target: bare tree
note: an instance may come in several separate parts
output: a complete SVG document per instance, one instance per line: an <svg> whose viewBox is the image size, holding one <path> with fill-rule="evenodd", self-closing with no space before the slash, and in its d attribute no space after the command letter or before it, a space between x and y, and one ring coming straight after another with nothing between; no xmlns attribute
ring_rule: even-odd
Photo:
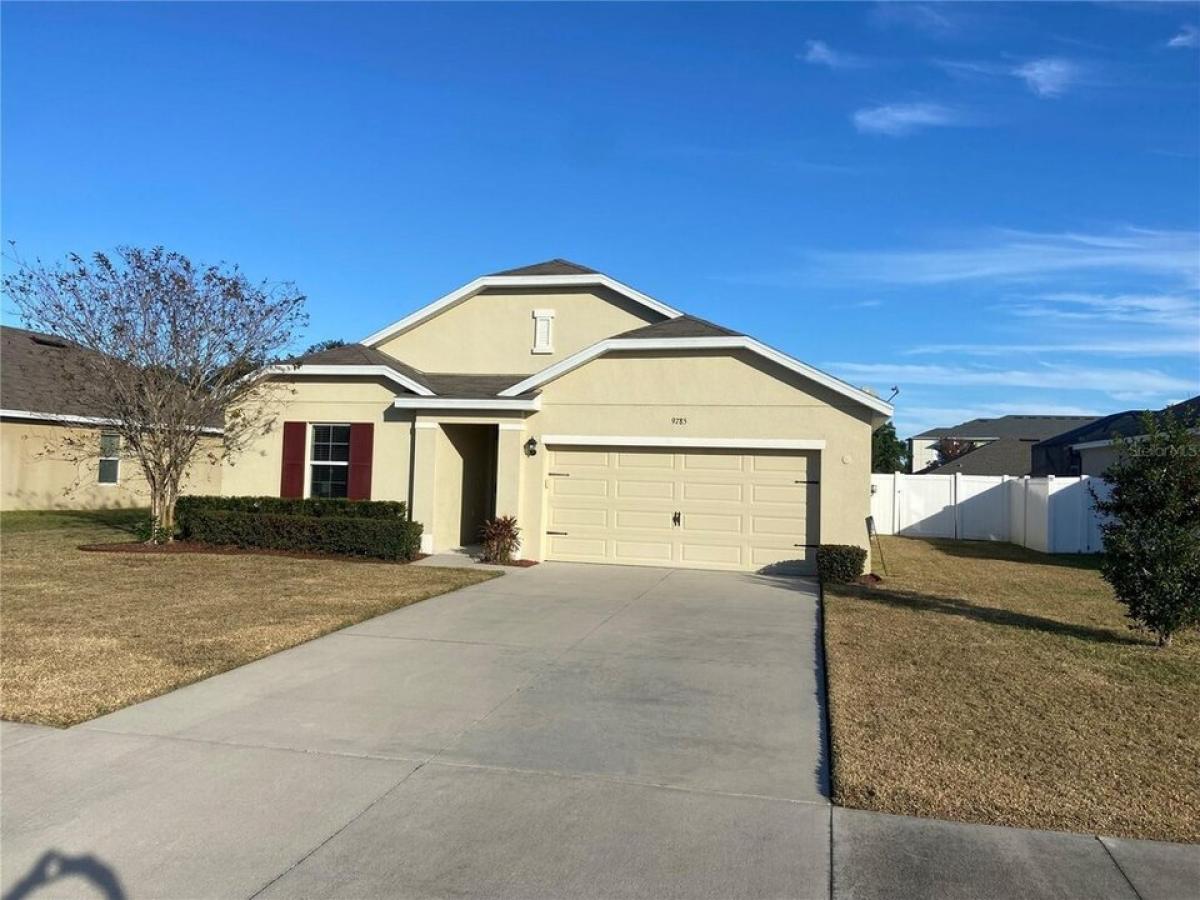
<svg viewBox="0 0 1200 900"><path fill-rule="evenodd" d="M233 265L196 265L181 254L160 248L120 247L113 256L96 252L89 261L72 253L61 264L28 263L12 255L13 271L3 278L3 289L29 325L87 349L72 377L72 386L108 429L120 435L122 452L138 462L148 485L156 531L168 541L173 533L175 505L185 473L199 455L215 463L242 450L249 442L273 429L276 406L269 395L278 385L253 375L289 347L307 320L303 297L291 283L252 282ZM218 453L201 450L202 436L224 432Z"/></svg>

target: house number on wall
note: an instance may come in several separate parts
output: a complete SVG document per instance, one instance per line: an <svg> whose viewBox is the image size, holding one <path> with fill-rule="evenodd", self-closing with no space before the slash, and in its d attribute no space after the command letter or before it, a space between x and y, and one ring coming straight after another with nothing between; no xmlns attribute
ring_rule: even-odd
<svg viewBox="0 0 1200 900"><path fill-rule="evenodd" d="M673 425L680 426L684 426L688 424L688 419L685 417L672 417L671 422Z"/></svg>

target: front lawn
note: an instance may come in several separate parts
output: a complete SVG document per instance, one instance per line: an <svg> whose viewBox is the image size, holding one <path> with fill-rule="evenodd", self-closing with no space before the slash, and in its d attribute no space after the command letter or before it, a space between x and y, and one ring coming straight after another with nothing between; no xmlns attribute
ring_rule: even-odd
<svg viewBox="0 0 1200 900"><path fill-rule="evenodd" d="M1200 635L1181 634L1169 650L1156 649L1151 638L1129 629L1121 606L1100 576L1096 557L1044 555L1009 544L883 537L883 551L890 574L875 588L829 586L824 600L835 802L852 807L968 821L1177 841L1200 841Z"/></svg>
<svg viewBox="0 0 1200 900"><path fill-rule="evenodd" d="M494 572L354 561L294 559L251 555L142 555L78 551L80 544L132 539L125 529L144 512L4 513L0 521L0 718L65 727L163 693L402 606L494 577Z"/></svg>

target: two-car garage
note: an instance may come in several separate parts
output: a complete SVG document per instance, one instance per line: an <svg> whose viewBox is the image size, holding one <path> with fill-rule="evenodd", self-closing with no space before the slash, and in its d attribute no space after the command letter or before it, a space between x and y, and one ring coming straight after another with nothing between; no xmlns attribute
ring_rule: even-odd
<svg viewBox="0 0 1200 900"><path fill-rule="evenodd" d="M548 439L546 557L551 560L738 570L754 570L783 563L797 571L812 571L819 537L820 453L818 449L677 446L559 445Z"/></svg>

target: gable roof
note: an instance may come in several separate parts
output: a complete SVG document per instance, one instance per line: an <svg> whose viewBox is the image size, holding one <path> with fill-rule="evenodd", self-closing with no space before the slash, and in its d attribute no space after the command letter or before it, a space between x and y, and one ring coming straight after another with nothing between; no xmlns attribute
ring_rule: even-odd
<svg viewBox="0 0 1200 900"><path fill-rule="evenodd" d="M373 375L385 378L420 396L431 396L435 393L428 384L425 374L392 356L377 349L359 344L347 344L296 357L265 368L261 374L270 375L324 375L329 376L350 375L354 376Z"/></svg>
<svg viewBox="0 0 1200 900"><path fill-rule="evenodd" d="M666 318L673 318L681 315L680 311L606 275L564 260L554 260L524 268L533 270L549 267L574 267L571 271L522 273L519 269L480 277L430 303L407 316L362 339L361 344L373 347L386 340L412 328L448 308L463 302L490 288L530 287L535 288L558 287L604 287Z"/></svg>
<svg viewBox="0 0 1200 900"><path fill-rule="evenodd" d="M685 314L677 317L637 328L614 336L621 339L646 339L670 337L695 337L742 336L740 333L700 318Z"/></svg>
<svg viewBox="0 0 1200 900"><path fill-rule="evenodd" d="M1032 415L1017 414L991 418L976 418L954 426L934 428L913 436L911 439L938 439L942 438L991 439L1012 438L1030 440L1042 440L1097 420L1094 416Z"/></svg>
<svg viewBox="0 0 1200 900"><path fill-rule="evenodd" d="M573 262L562 258L556 258L549 260L525 266L490 273L494 276L537 276L560 275L599 274L597 270Z"/></svg>
<svg viewBox="0 0 1200 900"><path fill-rule="evenodd" d="M1020 476L1029 475L1032 469L1031 452L1034 441L1015 438L1003 438L980 445L942 465L929 466L917 473L980 475L1003 475Z"/></svg>
<svg viewBox="0 0 1200 900"><path fill-rule="evenodd" d="M1128 410L1100 418L1040 442L1037 446L1043 448L1092 444L1098 446L1109 443L1115 435L1131 437L1145 433L1141 416L1150 411L1157 419L1169 413L1179 418L1190 427L1200 424L1200 395L1158 411L1140 410Z"/></svg>
<svg viewBox="0 0 1200 900"><path fill-rule="evenodd" d="M499 392L499 397L515 397L533 390L609 352L621 351L714 349L723 350L746 350L799 374L886 417L893 415L893 406L872 393L851 385L747 336L733 335L686 337L617 337L601 340Z"/></svg>

